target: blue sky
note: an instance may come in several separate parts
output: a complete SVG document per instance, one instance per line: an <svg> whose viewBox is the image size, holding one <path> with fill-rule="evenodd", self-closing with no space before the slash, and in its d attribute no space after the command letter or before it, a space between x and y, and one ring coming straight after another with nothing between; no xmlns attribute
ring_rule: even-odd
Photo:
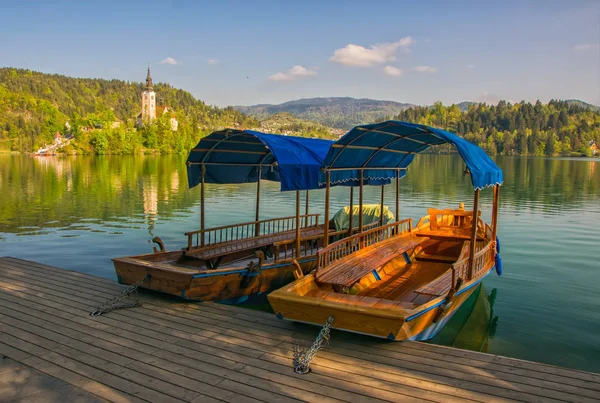
<svg viewBox="0 0 600 403"><path fill-rule="evenodd" d="M570 0L501 1L311 1L103 1L1 0L0 5L0 66L10 66L80 77L114 78L132 81L144 81L147 62L151 64L153 79L187 90L207 103L219 105L278 103L303 97L334 96L365 97L423 104L459 102L465 100L495 102L499 99L526 101L576 98L600 105L600 1Z"/></svg>

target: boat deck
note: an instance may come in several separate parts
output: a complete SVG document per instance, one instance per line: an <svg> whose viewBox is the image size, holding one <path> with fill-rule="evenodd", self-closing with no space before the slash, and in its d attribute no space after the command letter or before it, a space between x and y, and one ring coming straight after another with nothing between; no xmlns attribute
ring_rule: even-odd
<svg viewBox="0 0 600 403"><path fill-rule="evenodd" d="M205 259L209 259L224 255L241 251L257 249L271 245L277 242L288 241L296 238L296 231L281 232L253 237L245 239L233 240L227 242L219 243L199 249L195 249L185 253L189 256ZM321 227L301 228L301 238L307 238L324 235L324 229Z"/></svg>
<svg viewBox="0 0 600 403"><path fill-rule="evenodd" d="M316 327L280 321L270 314L237 307L208 303L190 303L148 292L141 292L142 306L93 317L88 315L109 298L118 295L123 288L110 280L13 258L0 258L0 352L3 356L0 380L0 401L45 401L190 402L337 402L474 401L489 402L512 401L562 401L593 402L600 396L600 375L515 359L415 342L397 343L334 331L330 346L317 354L308 375L297 375L290 368L294 339L307 346L319 332Z"/></svg>
<svg viewBox="0 0 600 403"><path fill-rule="evenodd" d="M401 270L385 276L372 287L366 289L358 293L358 295L397 301L413 302L419 295L415 291L431 282L447 271L450 267L450 263L436 263L416 260ZM425 300L414 303L418 304L425 303L436 296L430 296Z"/></svg>

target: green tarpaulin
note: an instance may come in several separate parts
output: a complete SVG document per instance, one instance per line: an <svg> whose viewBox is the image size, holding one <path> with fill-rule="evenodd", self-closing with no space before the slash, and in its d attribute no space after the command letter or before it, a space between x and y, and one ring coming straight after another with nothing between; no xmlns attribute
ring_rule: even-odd
<svg viewBox="0 0 600 403"><path fill-rule="evenodd" d="M379 221L381 214L381 208L380 204L370 204L368 205L363 205L363 226ZM349 228L350 212L350 207L346 206L338 211L333 217L333 221L336 231L344 230ZM358 229L359 223L359 205L353 205L353 228ZM389 210L387 206L384 206L384 212L383 223L384 225L394 219L393 213Z"/></svg>

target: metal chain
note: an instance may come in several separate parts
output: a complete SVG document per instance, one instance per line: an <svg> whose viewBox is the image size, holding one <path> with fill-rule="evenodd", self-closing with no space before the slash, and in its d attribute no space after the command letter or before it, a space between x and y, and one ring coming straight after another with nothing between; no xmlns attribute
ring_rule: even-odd
<svg viewBox="0 0 600 403"><path fill-rule="evenodd" d="M314 343L308 348L302 351L296 341L293 345L293 361L294 371L299 374L305 374L311 371L310 370L309 365L318 351L329 345L330 339L330 331L334 318L330 316L319 333Z"/></svg>
<svg viewBox="0 0 600 403"><path fill-rule="evenodd" d="M121 294L110 299L103 304L96 310L90 313L90 316L99 316L105 313L116 310L136 307L140 305L137 295L138 288L144 281L151 278L150 274L147 274L144 278L124 289ZM134 303L124 304L118 305L119 301L120 302L133 294L134 296Z"/></svg>

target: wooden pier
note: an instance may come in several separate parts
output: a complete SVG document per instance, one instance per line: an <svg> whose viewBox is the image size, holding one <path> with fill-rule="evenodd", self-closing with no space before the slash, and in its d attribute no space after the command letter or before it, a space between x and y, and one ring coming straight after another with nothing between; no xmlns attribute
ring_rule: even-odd
<svg viewBox="0 0 600 403"><path fill-rule="evenodd" d="M110 280L13 258L0 258L0 401L39 402L135 402L142 401L165 402L290 402L294 401L329 402L479 401L484 402L515 401L531 402L548 401L591 402L600 400L600 375L515 359L414 342L397 343L338 332L332 332L331 345L317 355L308 375L296 375L292 369L292 347L296 339L305 346L313 341L319 328L284 322L267 313L218 304L184 302L145 292L141 293L142 306L91 318L88 314L108 299L119 294L122 287Z"/></svg>

